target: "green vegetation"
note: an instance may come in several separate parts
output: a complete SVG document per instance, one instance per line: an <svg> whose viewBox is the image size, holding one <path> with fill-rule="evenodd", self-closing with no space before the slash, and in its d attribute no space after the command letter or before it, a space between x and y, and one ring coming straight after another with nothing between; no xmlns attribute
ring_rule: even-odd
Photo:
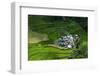
<svg viewBox="0 0 100 76"><path fill-rule="evenodd" d="M87 58L88 56L88 44L87 33L88 29L87 31L88 26L87 24L88 20L87 17L70 17L54 16L43 16L29 15L28 18L28 28L29 26L28 31L29 29L28 34L28 60L45 60L62 59L70 59L83 58ZM53 44L54 46L54 41L60 37L64 35L68 35L69 34L73 34L71 35L78 34L80 38L80 41L79 48L63 49L61 49L58 47L59 48L55 47L49 45Z"/></svg>
<svg viewBox="0 0 100 76"><path fill-rule="evenodd" d="M70 57L70 56L72 52L72 50L70 49L65 50L64 48L63 50L56 48L44 45L40 45L42 44L40 43L36 44L29 44L30 47L28 48L30 49L28 53L29 54L28 58L29 56L29 60L46 60L50 59L48 60L55 59L65 59L69 57Z"/></svg>

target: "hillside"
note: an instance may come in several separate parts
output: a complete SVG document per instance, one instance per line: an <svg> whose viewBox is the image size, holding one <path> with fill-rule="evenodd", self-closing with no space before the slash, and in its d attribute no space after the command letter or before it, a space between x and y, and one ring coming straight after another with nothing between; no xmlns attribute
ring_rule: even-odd
<svg viewBox="0 0 100 76"><path fill-rule="evenodd" d="M46 60L50 59L48 60L57 59L66 59L83 58L87 58L88 56L88 49L87 51L88 46L87 29L88 28L87 25L87 18L83 17L68 17L52 16L35 16L29 15L28 18L28 23L29 27L28 31L29 29L28 36L28 59L31 60ZM65 49L60 49L52 46L48 46L48 45L52 45L51 44L55 46L54 43L54 41L64 35L69 35L69 34L73 35L78 34L80 38L80 41L79 48Z"/></svg>

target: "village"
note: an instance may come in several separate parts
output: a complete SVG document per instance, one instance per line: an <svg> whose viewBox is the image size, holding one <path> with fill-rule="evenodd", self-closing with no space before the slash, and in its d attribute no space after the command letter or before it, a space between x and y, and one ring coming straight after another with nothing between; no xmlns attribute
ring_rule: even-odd
<svg viewBox="0 0 100 76"><path fill-rule="evenodd" d="M80 40L79 36L77 34L73 35L69 34L71 35L68 35L62 36L55 41L55 45L60 46L58 47L62 47L66 49L71 48L78 48Z"/></svg>

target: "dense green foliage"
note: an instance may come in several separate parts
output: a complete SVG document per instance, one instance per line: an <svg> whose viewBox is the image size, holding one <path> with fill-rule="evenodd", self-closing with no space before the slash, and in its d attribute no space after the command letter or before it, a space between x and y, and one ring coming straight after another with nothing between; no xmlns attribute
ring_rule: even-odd
<svg viewBox="0 0 100 76"><path fill-rule="evenodd" d="M28 39L32 39L36 37L34 36L36 36L38 37L39 40L40 38L40 42L37 41L37 43L31 42L28 43L28 59L31 60L45 60L52 59L50 60L55 59L66 59L83 58L87 58L88 56L88 45L87 41L88 43L87 34L87 27L88 29L87 24L88 21L87 17L70 17L54 16L43 16L29 15L28 18L28 28L29 26L28 31L29 29L28 34L31 34L31 36L28 36ZM80 38L80 43L79 48L73 49L61 49L49 46L47 45L49 44L53 44L55 40L63 35L67 35L69 34L73 34L71 35L78 34ZM48 39L46 40L42 40L43 38L41 35L43 35L45 38L45 34L47 35ZM33 33L37 34L36 33L38 34L36 35L33 35L35 34ZM39 35L41 36L38 36L37 35Z"/></svg>

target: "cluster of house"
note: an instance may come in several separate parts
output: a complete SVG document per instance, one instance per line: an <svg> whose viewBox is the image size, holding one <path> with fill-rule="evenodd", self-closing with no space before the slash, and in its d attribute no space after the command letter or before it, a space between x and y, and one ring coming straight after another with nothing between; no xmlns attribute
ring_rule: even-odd
<svg viewBox="0 0 100 76"><path fill-rule="evenodd" d="M73 36L70 34L71 35L67 35L63 36L55 41L55 44L61 47L68 48L75 48L76 46L75 42L78 40L79 40L79 36L77 34Z"/></svg>

